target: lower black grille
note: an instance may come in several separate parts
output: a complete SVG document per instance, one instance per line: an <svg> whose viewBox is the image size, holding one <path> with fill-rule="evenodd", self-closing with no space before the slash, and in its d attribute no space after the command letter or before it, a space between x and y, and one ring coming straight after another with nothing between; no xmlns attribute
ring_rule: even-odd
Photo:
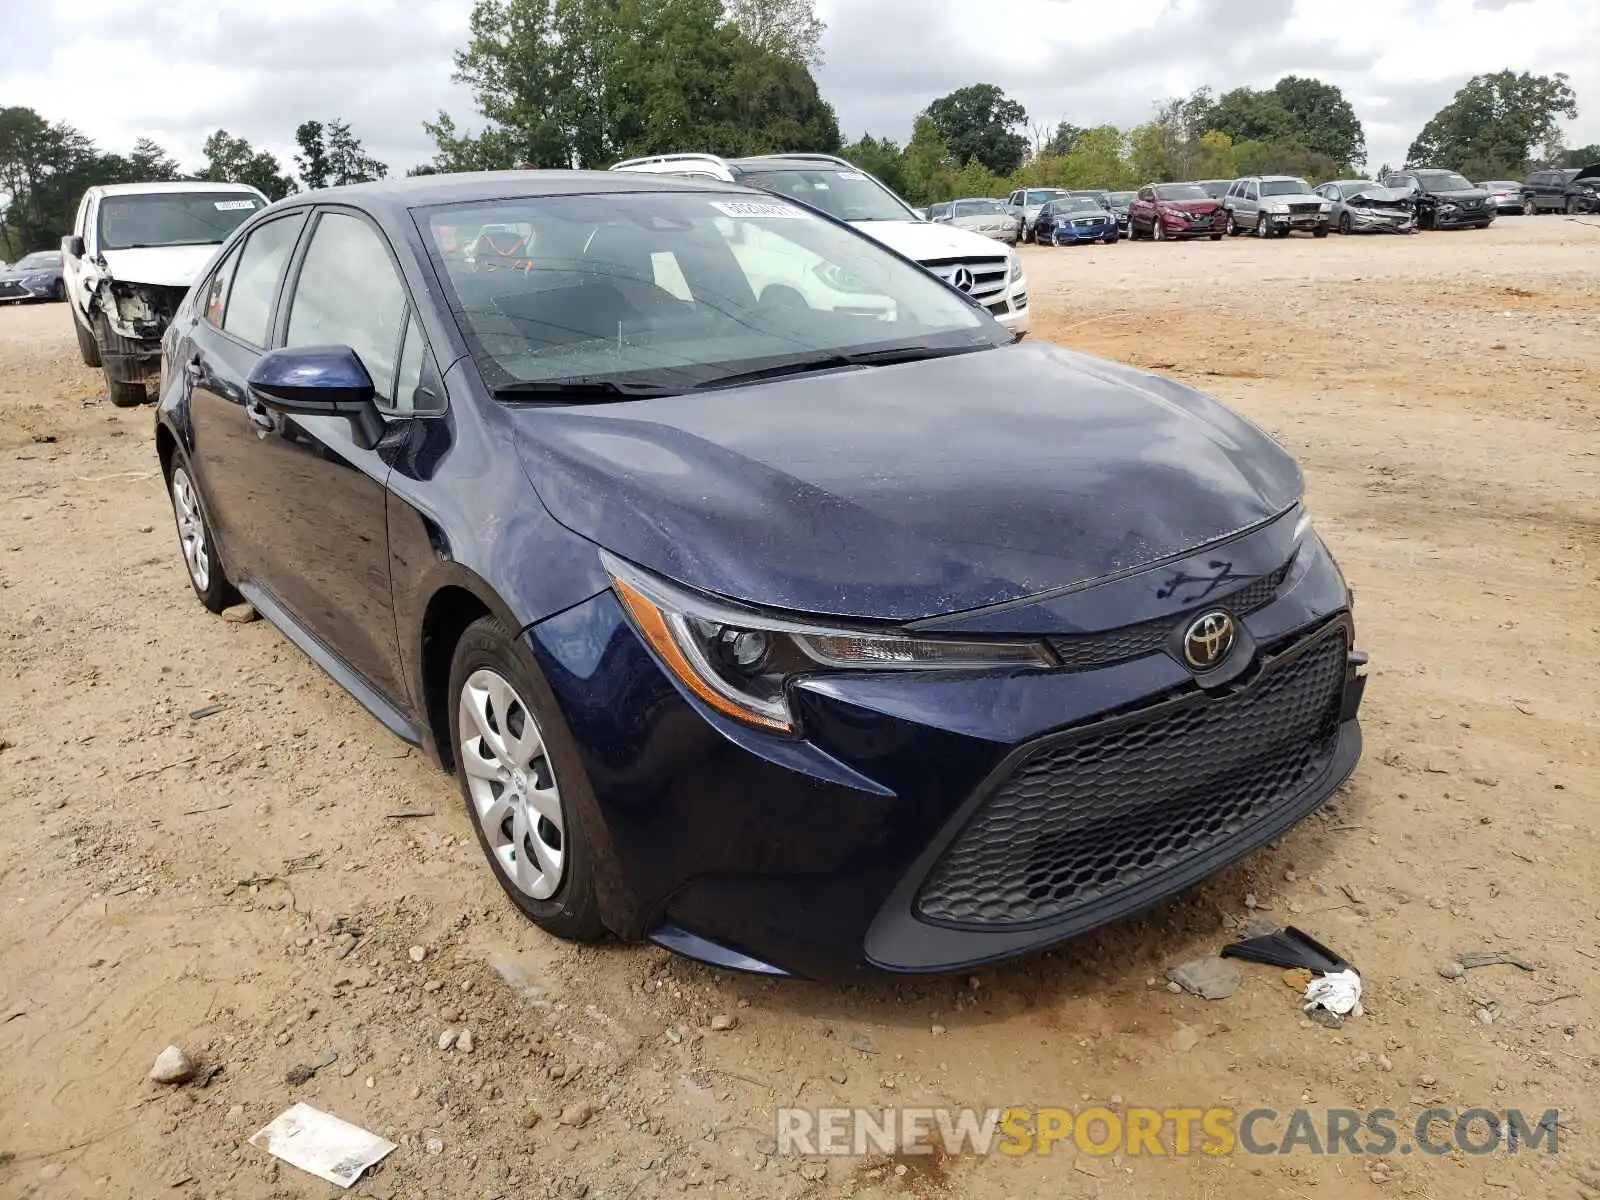
<svg viewBox="0 0 1600 1200"><path fill-rule="evenodd" d="M1239 617L1260 608L1272 600L1287 577L1293 560L1280 568L1234 591L1223 594L1203 605L1176 615L1093 634L1055 637L1048 640L1065 668L1073 670L1089 670L1160 652L1178 627L1208 607L1223 607Z"/></svg>
<svg viewBox="0 0 1600 1200"><path fill-rule="evenodd" d="M1273 661L1247 690L1222 698L1196 693L1146 711L1052 738L1005 779L957 836L925 881L915 906L920 916L936 923L992 928L1058 921L1086 908L1113 905L1122 893L1147 888L1256 826L1267 825L1327 772L1336 754L1349 636L1341 625Z"/></svg>

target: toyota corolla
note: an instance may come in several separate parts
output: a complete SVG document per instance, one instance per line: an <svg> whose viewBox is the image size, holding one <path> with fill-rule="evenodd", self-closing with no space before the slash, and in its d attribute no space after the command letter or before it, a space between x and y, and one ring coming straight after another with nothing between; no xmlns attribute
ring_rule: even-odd
<svg viewBox="0 0 1600 1200"><path fill-rule="evenodd" d="M1047 345L1017 342L969 297L823 212L733 185L640 175L556 172L424 177L300 195L257 214L228 239L167 330L156 439L185 565L199 601L215 612L244 597L386 725L455 775L490 871L525 915L562 938L644 938L735 969L819 977L956 970L1045 947L1159 902L1282 833L1329 797L1357 764L1364 657L1355 648L1350 591L1304 509L1301 473L1283 449L1246 421L1182 383Z"/></svg>

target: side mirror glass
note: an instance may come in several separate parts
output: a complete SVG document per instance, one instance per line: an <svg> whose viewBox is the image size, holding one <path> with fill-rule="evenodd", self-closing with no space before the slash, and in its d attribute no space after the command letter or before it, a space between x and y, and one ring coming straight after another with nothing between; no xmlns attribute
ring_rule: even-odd
<svg viewBox="0 0 1600 1200"><path fill-rule="evenodd" d="M344 417L349 420L356 445L364 449L373 449L386 427L375 405L375 386L361 359L351 347L340 345L285 348L268 352L258 361L248 381L251 397L267 409L288 415Z"/></svg>

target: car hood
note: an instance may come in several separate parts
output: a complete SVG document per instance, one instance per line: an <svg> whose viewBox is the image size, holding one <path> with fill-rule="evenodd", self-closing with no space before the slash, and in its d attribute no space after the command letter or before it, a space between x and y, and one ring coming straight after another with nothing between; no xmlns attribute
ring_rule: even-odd
<svg viewBox="0 0 1600 1200"><path fill-rule="evenodd" d="M1174 381L1039 343L1025 343L943 359L801 377L750 387L604 405L507 409L527 471L547 509L564 525L628 560L688 586L753 603L802 612L903 621L989 606L1139 568L1248 529L1286 511L1301 495L1301 476L1294 460L1260 431L1207 397Z"/></svg>
<svg viewBox="0 0 1600 1200"><path fill-rule="evenodd" d="M110 276L121 282L188 288L217 252L218 245L195 246L154 247L139 249L109 250L101 252Z"/></svg>
<svg viewBox="0 0 1600 1200"><path fill-rule="evenodd" d="M1571 182L1574 183L1600 178L1600 164L1594 164L1581 169Z"/></svg>
<svg viewBox="0 0 1600 1200"><path fill-rule="evenodd" d="M1275 194L1269 197L1263 197L1259 203L1263 206L1282 203L1287 204L1325 203L1324 197L1310 192Z"/></svg>
<svg viewBox="0 0 1600 1200"><path fill-rule="evenodd" d="M1487 200L1490 196L1489 192L1480 188L1443 191L1434 191L1426 194L1432 197L1443 201Z"/></svg>
<svg viewBox="0 0 1600 1200"><path fill-rule="evenodd" d="M1366 201L1382 204L1392 204L1411 200L1411 194L1408 189L1374 186L1352 194L1345 198L1345 203L1349 204Z"/></svg>
<svg viewBox="0 0 1600 1200"><path fill-rule="evenodd" d="M1015 227L1015 218L1007 215L995 214L954 218L952 228L965 230L1006 229Z"/></svg>
<svg viewBox="0 0 1600 1200"><path fill-rule="evenodd" d="M983 257L1004 256L1006 252L991 239L958 227L928 222L894 221L864 221L851 223L856 229L914 261L923 262L963 257Z"/></svg>
<svg viewBox="0 0 1600 1200"><path fill-rule="evenodd" d="M1201 213L1213 213L1223 206L1221 201L1210 199L1205 200L1156 200L1157 207L1186 212Z"/></svg>

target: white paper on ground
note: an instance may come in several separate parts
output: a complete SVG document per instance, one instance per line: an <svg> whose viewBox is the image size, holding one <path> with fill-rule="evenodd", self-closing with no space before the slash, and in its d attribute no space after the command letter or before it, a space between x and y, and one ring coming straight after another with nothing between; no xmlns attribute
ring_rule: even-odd
<svg viewBox="0 0 1600 1200"><path fill-rule="evenodd" d="M396 1145L352 1124L303 1103L297 1103L251 1137L250 1143L299 1168L344 1188L350 1187L364 1172L396 1149Z"/></svg>
<svg viewBox="0 0 1600 1200"><path fill-rule="evenodd" d="M1360 974L1354 968L1314 977L1306 986L1304 1010L1308 1011L1320 1007L1339 1015L1364 1015L1361 1003L1362 983Z"/></svg>

